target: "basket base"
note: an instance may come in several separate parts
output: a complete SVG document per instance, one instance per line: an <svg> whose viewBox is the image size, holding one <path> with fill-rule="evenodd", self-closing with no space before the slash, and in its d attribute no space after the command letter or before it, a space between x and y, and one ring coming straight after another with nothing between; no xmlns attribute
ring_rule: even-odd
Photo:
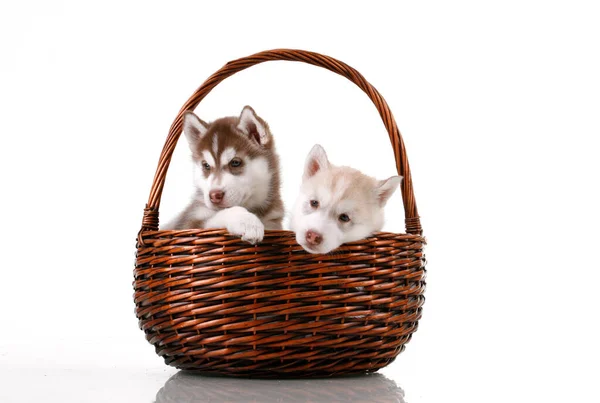
<svg viewBox="0 0 600 403"><path fill-rule="evenodd" d="M238 366L233 363L222 360L212 360L210 365L198 365L198 363L191 363L187 365L175 366L181 370L198 375L209 376L268 379L324 378L372 373L392 363L396 358L384 359L358 361L352 360L341 360L333 362L328 360L317 360L309 362L303 361L284 363L278 360L263 362L258 365L254 363Z"/></svg>
<svg viewBox="0 0 600 403"><path fill-rule="evenodd" d="M389 357L381 358L385 353L381 351L373 351L370 355L377 358L366 359L354 358L325 359L305 360L307 359L291 360L272 359L256 361L250 360L200 359L195 359L188 357L163 357L166 364L193 374L208 376L221 376L247 378L277 379L296 378L320 378L363 374L372 373L392 363L398 354L405 350L405 345L401 344L395 351L388 352Z"/></svg>

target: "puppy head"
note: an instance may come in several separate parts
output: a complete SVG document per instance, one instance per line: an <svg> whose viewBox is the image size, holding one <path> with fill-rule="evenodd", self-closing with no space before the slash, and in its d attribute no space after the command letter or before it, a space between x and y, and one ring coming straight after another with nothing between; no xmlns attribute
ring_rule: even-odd
<svg viewBox="0 0 600 403"><path fill-rule="evenodd" d="M230 117L222 118L208 124L191 112L185 112L183 124L183 130L191 150L194 166L194 182L197 189L201 194L207 207L217 210L234 206L240 206L251 209L264 204L271 196L272 191L271 180L277 165L273 141L268 125L254 111L251 107L245 106L239 117Z"/></svg>
<svg viewBox="0 0 600 403"><path fill-rule="evenodd" d="M398 176L393 176L385 180L377 180L349 167L336 167L329 162L325 150L319 145L315 145L306 158L302 185L291 216L291 226L296 235L296 241L309 253L327 253L337 248L342 244L362 239L381 229L384 222L384 207L400 183L402 178Z"/></svg>

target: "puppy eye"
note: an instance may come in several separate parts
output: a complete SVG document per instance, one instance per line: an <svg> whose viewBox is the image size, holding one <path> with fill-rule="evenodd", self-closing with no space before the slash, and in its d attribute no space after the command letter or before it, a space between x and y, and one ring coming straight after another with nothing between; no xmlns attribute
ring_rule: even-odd
<svg viewBox="0 0 600 403"><path fill-rule="evenodd" d="M207 171L211 170L210 169L210 165L205 161L203 161L202 164L203 169Z"/></svg>
<svg viewBox="0 0 600 403"><path fill-rule="evenodd" d="M243 164L242 163L241 159L237 158L235 158L231 160L229 164L231 168L232 167L239 167Z"/></svg>
<svg viewBox="0 0 600 403"><path fill-rule="evenodd" d="M339 216L339 220L343 222L348 222L350 221L350 217L346 214L342 214Z"/></svg>
<svg viewBox="0 0 600 403"><path fill-rule="evenodd" d="M320 207L319 206L319 201L315 200L311 200L310 203L311 207L316 208Z"/></svg>

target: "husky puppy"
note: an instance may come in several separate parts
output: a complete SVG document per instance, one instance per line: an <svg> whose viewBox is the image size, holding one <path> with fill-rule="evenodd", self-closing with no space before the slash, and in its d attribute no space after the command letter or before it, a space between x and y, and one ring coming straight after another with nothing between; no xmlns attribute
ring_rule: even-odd
<svg viewBox="0 0 600 403"><path fill-rule="evenodd" d="M225 117L208 124L201 120L193 112L185 112L183 123L183 130L191 150L194 167L194 182L196 191L188 207L162 229L215 228L225 228L233 235L241 236L242 240L255 244L263 239L264 229L281 229L284 212L280 192L279 158L276 152L272 135L266 122L258 116L250 106L245 106L239 117Z"/></svg>
<svg viewBox="0 0 600 403"><path fill-rule="evenodd" d="M296 240L307 252L325 254L335 249L344 243L360 240L381 229L384 223L384 206L402 181L402 176L393 176L385 180L377 180L349 167L331 165L324 149L319 145L315 145L307 156L301 188L291 215L290 222L291 229L295 232Z"/></svg>

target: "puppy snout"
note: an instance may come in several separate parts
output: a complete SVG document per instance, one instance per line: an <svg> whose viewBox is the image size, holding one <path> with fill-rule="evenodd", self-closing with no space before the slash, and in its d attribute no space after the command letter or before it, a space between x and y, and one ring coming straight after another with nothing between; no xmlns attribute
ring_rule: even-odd
<svg viewBox="0 0 600 403"><path fill-rule="evenodd" d="M225 194L223 191L219 190L213 190L209 192L209 197L211 202L217 204L221 203L223 201L224 195Z"/></svg>
<svg viewBox="0 0 600 403"><path fill-rule="evenodd" d="M307 241L309 245L311 245L315 246L321 244L323 238L321 234L317 232L312 230L308 230L306 233L306 241Z"/></svg>

